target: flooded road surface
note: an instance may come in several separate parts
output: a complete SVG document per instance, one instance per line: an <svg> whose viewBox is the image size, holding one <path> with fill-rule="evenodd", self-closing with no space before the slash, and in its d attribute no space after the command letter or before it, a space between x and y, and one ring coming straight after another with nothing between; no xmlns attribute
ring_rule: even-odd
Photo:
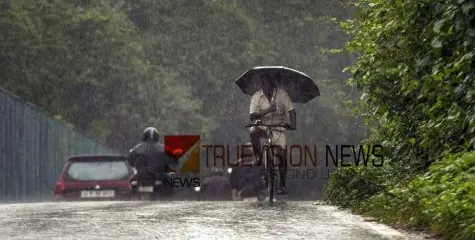
<svg viewBox="0 0 475 240"><path fill-rule="evenodd" d="M352 239L356 240L387 239L425 239L421 236L413 236L402 234L390 228L378 224L362 221L360 217L338 210L334 206L317 205L313 202L295 202L279 203L272 206L268 203L246 202L72 202L68 203L51 203L17 204L0 205L0 239L221 239L326 239L337 240Z"/></svg>

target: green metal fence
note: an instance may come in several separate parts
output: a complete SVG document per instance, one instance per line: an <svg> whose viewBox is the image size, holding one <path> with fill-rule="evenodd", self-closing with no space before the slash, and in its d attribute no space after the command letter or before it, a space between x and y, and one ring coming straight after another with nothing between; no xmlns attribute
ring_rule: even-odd
<svg viewBox="0 0 475 240"><path fill-rule="evenodd" d="M102 146L92 140L77 132L71 127L52 118L41 111L36 107L1 89L0 90L0 202L23 201L34 201L51 199L56 180L65 162L70 156L80 154L113 153L113 151Z"/></svg>

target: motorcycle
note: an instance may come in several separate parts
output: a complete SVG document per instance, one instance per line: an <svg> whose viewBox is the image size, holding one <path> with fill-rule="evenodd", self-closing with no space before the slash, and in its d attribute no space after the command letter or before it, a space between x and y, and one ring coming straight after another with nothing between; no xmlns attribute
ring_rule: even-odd
<svg viewBox="0 0 475 240"><path fill-rule="evenodd" d="M234 201L254 201L257 197L257 201L261 202L266 200L268 198L262 193L266 193L262 191L255 192L255 188L256 189L254 185L244 184L246 186L245 188L238 191L237 189L233 189L233 194L232 192L233 200ZM234 173L233 172L233 168L228 168L227 171L230 174Z"/></svg>
<svg viewBox="0 0 475 240"><path fill-rule="evenodd" d="M132 199L137 200L145 201L149 200L157 200L159 197L159 195L167 195L169 189L166 189L163 182L164 178L155 172L150 168L145 167L139 170L135 170L135 174L130 183L132 192ZM170 177L175 173L165 173L165 177Z"/></svg>
<svg viewBox="0 0 475 240"><path fill-rule="evenodd" d="M198 193L201 192L201 187L199 186L195 187L194 186L194 191ZM232 168L228 168L227 172L230 174L231 174L232 170Z"/></svg>
<svg viewBox="0 0 475 240"><path fill-rule="evenodd" d="M139 170L134 170L135 174L130 183L131 184L132 196L133 200L135 198L138 200L153 200L156 196L157 188L162 184L160 180L155 179L159 179L153 171L149 168L143 168Z"/></svg>

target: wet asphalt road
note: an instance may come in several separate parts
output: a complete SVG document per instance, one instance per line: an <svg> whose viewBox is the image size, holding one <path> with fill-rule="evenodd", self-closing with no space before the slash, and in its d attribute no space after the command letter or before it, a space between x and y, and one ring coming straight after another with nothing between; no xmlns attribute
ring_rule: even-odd
<svg viewBox="0 0 475 240"><path fill-rule="evenodd" d="M359 217L340 210L333 206L317 205L313 202L295 202L277 203L272 206L267 203L247 202L66 202L59 203L11 204L0 205L0 239L221 239L327 239L336 240L353 239L357 240L386 239L425 239L419 235L406 235L379 224L364 221Z"/></svg>

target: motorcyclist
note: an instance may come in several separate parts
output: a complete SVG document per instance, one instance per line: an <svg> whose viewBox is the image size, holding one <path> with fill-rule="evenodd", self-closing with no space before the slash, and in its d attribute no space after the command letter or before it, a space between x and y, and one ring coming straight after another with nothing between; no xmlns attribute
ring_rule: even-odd
<svg viewBox="0 0 475 240"><path fill-rule="evenodd" d="M164 182L166 176L165 172L166 170L166 166L173 166L177 164L172 159L164 150L164 144L159 143L159 133L157 129L153 127L147 127L142 134L142 142L138 144L130 150L128 161L129 165L136 169L136 173L132 181L160 181Z"/></svg>
<svg viewBox="0 0 475 240"><path fill-rule="evenodd" d="M212 168L209 177L205 178L201 186L201 190L204 200L211 201L220 201L232 200L232 189L228 179L224 174L224 170L217 168Z"/></svg>
<svg viewBox="0 0 475 240"><path fill-rule="evenodd" d="M233 191L233 200L241 200L247 197L255 197L257 196L259 200L263 200L266 196L266 191L264 181L262 178L261 170L259 167L255 167L256 158L252 155L252 144L249 142L242 146L242 153L231 173L230 180Z"/></svg>

